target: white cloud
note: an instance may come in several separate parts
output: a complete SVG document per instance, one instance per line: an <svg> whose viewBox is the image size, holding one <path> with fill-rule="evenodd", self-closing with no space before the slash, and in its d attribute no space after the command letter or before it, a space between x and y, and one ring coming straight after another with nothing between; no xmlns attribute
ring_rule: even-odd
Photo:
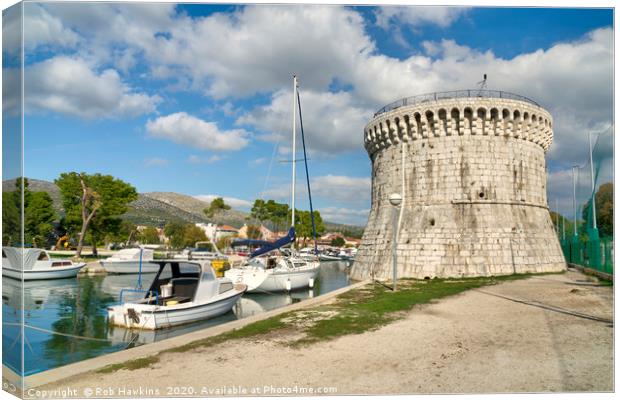
<svg viewBox="0 0 620 400"><path fill-rule="evenodd" d="M325 207L319 209L320 212L323 219L330 222L348 224L365 225L367 221L370 210L368 209L355 209L340 207Z"/></svg>
<svg viewBox="0 0 620 400"><path fill-rule="evenodd" d="M246 200L218 195L210 194L205 194L201 195L192 196L198 199L203 201L210 202L214 200L215 198L222 197L225 203L229 205L235 209L247 209L252 207L252 203Z"/></svg>
<svg viewBox="0 0 620 400"><path fill-rule="evenodd" d="M248 161L248 164L252 166L256 166L264 164L267 160L267 159L263 157Z"/></svg>
<svg viewBox="0 0 620 400"><path fill-rule="evenodd" d="M192 164L212 164L222 160L226 157L218 155L213 155L206 157L202 157L195 155L190 155L186 161Z"/></svg>
<svg viewBox="0 0 620 400"><path fill-rule="evenodd" d="M43 7L35 3L24 3L23 24L23 32L24 50L27 52L32 52L38 48L68 47L72 47L76 45L79 39L78 35L70 29L64 26L61 20L47 12ZM3 51L14 56L19 53L21 46L22 19L20 18L19 6L9 9L3 18Z"/></svg>
<svg viewBox="0 0 620 400"><path fill-rule="evenodd" d="M325 175L311 178L311 187L313 199L322 199L332 204L360 205L365 207L370 204L371 177L354 177L335 175ZM291 189L290 182L271 186L262 193L261 197L268 199L281 200L289 200L291 195ZM297 185L296 192L298 199L303 198L307 198L307 189L305 184L303 185Z"/></svg>
<svg viewBox="0 0 620 400"><path fill-rule="evenodd" d="M310 151L314 150L319 152L328 153L356 150L363 148L363 137L361 129L368 120L373 110L355 106L352 94L348 92L340 92L336 93L304 91L301 97L306 145ZM266 133L263 138L276 142L291 142L292 116L291 93L283 89L274 93L270 104L257 107L237 120L237 124L253 126Z"/></svg>
<svg viewBox="0 0 620 400"><path fill-rule="evenodd" d="M24 79L25 83L25 95L26 111L51 111L86 119L132 117L153 112L161 101L160 97L134 91L131 87L121 81L119 74L113 69L107 69L99 73L92 69L90 65L82 59L59 56L38 63L26 68Z"/></svg>
<svg viewBox="0 0 620 400"><path fill-rule="evenodd" d="M154 157L155 158L150 158L145 160L144 165L148 167L154 167L165 166L169 164L168 160L162 158Z"/></svg>
<svg viewBox="0 0 620 400"><path fill-rule="evenodd" d="M393 25L409 25L415 27L425 24L433 24L443 28L446 28L466 13L468 9L463 7L427 6L387 6L378 8L375 13L376 23L380 28L387 29Z"/></svg>
<svg viewBox="0 0 620 400"><path fill-rule="evenodd" d="M215 123L205 121L184 112L179 112L170 115L147 121L146 126L147 132L152 136L171 140L177 143L205 150L222 151L235 151L243 148L249 143L248 134L245 130L240 129L226 130L220 130Z"/></svg>
<svg viewBox="0 0 620 400"><path fill-rule="evenodd" d="M314 194L320 197L343 203L352 204L369 203L371 187L371 177L354 177L334 175L327 175L311 179L311 188Z"/></svg>

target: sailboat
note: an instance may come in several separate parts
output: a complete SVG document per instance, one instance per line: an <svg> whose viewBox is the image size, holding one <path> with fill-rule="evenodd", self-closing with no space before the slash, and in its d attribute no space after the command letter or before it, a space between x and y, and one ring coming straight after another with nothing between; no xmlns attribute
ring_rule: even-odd
<svg viewBox="0 0 620 400"><path fill-rule="evenodd" d="M265 293L274 292L289 291L313 286L316 277L320 269L320 262L317 257L311 258L298 256L294 251L288 252L281 248L292 244L295 240L295 206L296 160L296 120L297 106L300 102L297 90L298 90L297 77L293 75L293 118L292 141L292 182L291 189L292 193L291 208L292 212L291 225L287 235L272 243L265 243L251 254L248 259L242 266L225 271L225 276L234 282L246 285L248 292L261 292ZM304 154L305 152L305 138L304 140ZM302 139L303 137L303 124L302 126Z"/></svg>

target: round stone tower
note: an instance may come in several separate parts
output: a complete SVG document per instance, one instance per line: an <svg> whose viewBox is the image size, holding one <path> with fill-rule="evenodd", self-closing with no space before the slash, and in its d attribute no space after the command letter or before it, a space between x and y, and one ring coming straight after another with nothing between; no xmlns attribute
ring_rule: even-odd
<svg viewBox="0 0 620 400"><path fill-rule="evenodd" d="M545 154L551 144L553 135L551 115L532 100L506 92L482 90L435 93L403 99L380 109L364 130L364 142L372 163L372 204L369 219L351 273L353 279L392 278L392 242L395 216L398 235L396 246L398 276L420 278L500 275L517 273L562 271L566 265L547 206ZM403 194L402 215L396 213L388 198L393 193Z"/></svg>

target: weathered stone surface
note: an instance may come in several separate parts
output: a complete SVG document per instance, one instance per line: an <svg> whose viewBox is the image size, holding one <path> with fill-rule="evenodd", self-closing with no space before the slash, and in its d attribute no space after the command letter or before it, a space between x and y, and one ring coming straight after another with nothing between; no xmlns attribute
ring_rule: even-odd
<svg viewBox="0 0 620 400"><path fill-rule="evenodd" d="M402 192L402 165L404 149L405 183L402 221L397 242L398 272L400 277L451 277L558 271L565 269L566 265L547 207L545 153L553 140L552 117L546 110L527 102L495 98L467 98L463 99L448 99L402 107L375 117L364 129L365 145L372 162L372 205L368 223L352 271L352 278L358 279L391 277L392 206L388 202L388 195Z"/></svg>

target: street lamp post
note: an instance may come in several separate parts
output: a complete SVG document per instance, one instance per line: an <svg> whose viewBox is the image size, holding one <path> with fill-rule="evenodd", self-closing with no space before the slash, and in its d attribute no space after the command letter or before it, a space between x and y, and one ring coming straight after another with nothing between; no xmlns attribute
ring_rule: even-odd
<svg viewBox="0 0 620 400"><path fill-rule="evenodd" d="M396 291L397 287L397 254L398 222L398 218L400 207L402 200L402 196L398 193L394 193L389 196L389 203L393 206L392 215L393 228L392 249L393 280L393 291Z"/></svg>

